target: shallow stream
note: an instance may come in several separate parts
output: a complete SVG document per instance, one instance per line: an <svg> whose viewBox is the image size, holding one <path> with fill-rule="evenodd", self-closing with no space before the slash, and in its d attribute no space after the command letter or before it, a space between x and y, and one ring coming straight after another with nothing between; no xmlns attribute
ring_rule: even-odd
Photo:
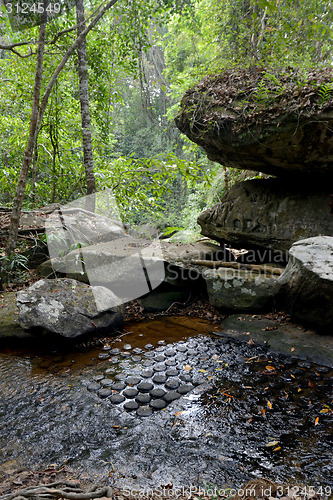
<svg viewBox="0 0 333 500"><path fill-rule="evenodd" d="M171 317L127 324L121 337L104 342L100 349L73 351L50 351L44 348L0 349L0 453L2 466L35 467L65 463L94 480L103 480L125 489L156 488L161 486L188 487L206 482L222 487L228 486L239 487L252 478L263 477L293 485L301 483L317 487L333 487L332 442L332 372L328 368L281 355L272 355L263 347L236 341L219 335L216 327L204 320L180 317Z"/></svg>

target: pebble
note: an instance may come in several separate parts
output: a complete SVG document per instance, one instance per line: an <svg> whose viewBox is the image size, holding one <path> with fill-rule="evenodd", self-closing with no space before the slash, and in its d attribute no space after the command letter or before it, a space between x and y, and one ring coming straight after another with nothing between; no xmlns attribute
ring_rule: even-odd
<svg viewBox="0 0 333 500"><path fill-rule="evenodd" d="M139 362L141 361L141 357L139 356L133 356L131 359L132 362Z"/></svg>
<svg viewBox="0 0 333 500"><path fill-rule="evenodd" d="M185 353L187 351L187 347L184 345L177 345L176 348L177 351L183 353Z"/></svg>
<svg viewBox="0 0 333 500"><path fill-rule="evenodd" d="M159 352L164 352L165 351L165 347L161 346L160 346L156 348L155 351L161 353Z"/></svg>
<svg viewBox="0 0 333 500"><path fill-rule="evenodd" d="M181 395L186 394L192 390L194 388L193 385L189 384L185 384L180 386L179 386L177 390Z"/></svg>
<svg viewBox="0 0 333 500"><path fill-rule="evenodd" d="M159 399L163 397L166 393L166 391L160 388L157 388L153 389L149 392L150 396L154 399Z"/></svg>
<svg viewBox="0 0 333 500"><path fill-rule="evenodd" d="M163 371L167 370L166 369L166 368L165 364L161 364L159 363L157 364L153 367L154 371L158 372Z"/></svg>
<svg viewBox="0 0 333 500"><path fill-rule="evenodd" d="M124 400L125 402L125 397L119 394L113 394L110 398L110 400L112 403L119 404L123 402Z"/></svg>
<svg viewBox="0 0 333 500"><path fill-rule="evenodd" d="M129 344L125 344L123 347L124 350L131 350L132 348L133 347Z"/></svg>
<svg viewBox="0 0 333 500"><path fill-rule="evenodd" d="M143 362L142 365L142 366L149 367L154 365L154 362L150 360L147 360Z"/></svg>
<svg viewBox="0 0 333 500"><path fill-rule="evenodd" d="M150 359L154 357L155 355L153 352L149 351L150 352L145 352L143 356L146 358Z"/></svg>
<svg viewBox="0 0 333 500"><path fill-rule="evenodd" d="M141 348L135 348L132 350L132 354L133 353L136 355L138 355L144 352Z"/></svg>
<svg viewBox="0 0 333 500"><path fill-rule="evenodd" d="M158 343L158 345L165 345L166 344L166 340L160 340L156 343Z"/></svg>
<svg viewBox="0 0 333 500"><path fill-rule="evenodd" d="M111 387L113 384L114 383L112 379L105 378L101 380L101 384L105 387Z"/></svg>
<svg viewBox="0 0 333 500"><path fill-rule="evenodd" d="M128 411L130 411L137 410L139 407L138 403L137 403L134 401L129 401L125 403L123 407Z"/></svg>
<svg viewBox="0 0 333 500"><path fill-rule="evenodd" d="M166 375L169 377L173 377L178 376L179 372L177 369L173 368L166 370Z"/></svg>
<svg viewBox="0 0 333 500"><path fill-rule="evenodd" d="M150 407L151 407L156 410L160 410L166 407L166 402L162 399L155 399L150 402Z"/></svg>
<svg viewBox="0 0 333 500"><path fill-rule="evenodd" d="M154 357L156 358L154 358L156 362L164 362L165 360L165 356L161 354L158 355Z"/></svg>
<svg viewBox="0 0 333 500"><path fill-rule="evenodd" d="M136 412L138 416L141 416L146 417L151 415L152 413L152 409L150 407L144 406L142 406L138 408Z"/></svg>
<svg viewBox="0 0 333 500"><path fill-rule="evenodd" d="M192 377L190 375L186 374L182 374L178 377L183 381L186 382L190 382L192 381Z"/></svg>
<svg viewBox="0 0 333 500"><path fill-rule="evenodd" d="M140 384L141 378L137 377L129 377L126 379L126 383L130 385L137 385L139 382Z"/></svg>
<svg viewBox="0 0 333 500"><path fill-rule="evenodd" d="M143 347L148 350L154 349L154 346L151 344L147 344Z"/></svg>
<svg viewBox="0 0 333 500"><path fill-rule="evenodd" d="M126 358L127 358L131 357L131 353L126 351L125 352L121 352L121 357Z"/></svg>
<svg viewBox="0 0 333 500"><path fill-rule="evenodd" d="M98 383L92 383L87 386L87 390L91 392L95 392L99 390L100 388L101 390L101 385Z"/></svg>
<svg viewBox="0 0 333 500"><path fill-rule="evenodd" d="M136 402L142 405L149 403L151 399L151 396L148 394L139 394L135 399Z"/></svg>
<svg viewBox="0 0 333 500"><path fill-rule="evenodd" d="M109 368L105 370L106 375L107 374L111 374L115 373L116 369L115 371L115 368L111 367L113 368Z"/></svg>
<svg viewBox="0 0 333 500"><path fill-rule="evenodd" d="M117 382L112 385L112 390L120 391L124 389L125 389L126 385L125 383L121 382Z"/></svg>
<svg viewBox="0 0 333 500"><path fill-rule="evenodd" d="M176 389L180 385L178 380L174 378L170 378L165 384L165 387L169 389Z"/></svg>
<svg viewBox="0 0 333 500"><path fill-rule="evenodd" d="M198 353L197 350L193 349L188 349L187 354L190 355L196 355Z"/></svg>
<svg viewBox="0 0 333 500"><path fill-rule="evenodd" d="M187 355L183 354L178 354L175 359L179 362L183 362L187 360Z"/></svg>
<svg viewBox="0 0 333 500"><path fill-rule="evenodd" d="M110 350L110 354L113 355L117 355L121 353L121 350L118 348L114 348Z"/></svg>
<svg viewBox="0 0 333 500"><path fill-rule="evenodd" d="M100 374L98 375L93 376L93 380L97 381L101 381L104 377L104 376Z"/></svg>
<svg viewBox="0 0 333 500"><path fill-rule="evenodd" d="M101 389L98 392L99 397L104 398L102 399L106 398L112 394L112 393L111 389L105 388Z"/></svg>
<svg viewBox="0 0 333 500"><path fill-rule="evenodd" d="M175 356L176 355L176 351L173 349L166 349L165 351L165 355L169 357Z"/></svg>
<svg viewBox="0 0 333 500"><path fill-rule="evenodd" d="M109 361L113 363L117 363L119 362L119 358L116 356L114 356L110 358Z"/></svg>
<svg viewBox="0 0 333 500"><path fill-rule="evenodd" d="M167 403L171 402L180 398L181 396L178 392L174 391L170 391L172 392L167 392L163 397L163 398Z"/></svg>
<svg viewBox="0 0 333 500"><path fill-rule="evenodd" d="M159 384L165 383L167 379L167 376L164 374L158 374L154 375L153 379L152 379L154 383Z"/></svg>
<svg viewBox="0 0 333 500"><path fill-rule="evenodd" d="M125 379L126 377L126 375L122 373L118 373L120 374L116 374L114 378L119 381L121 381Z"/></svg>
<svg viewBox="0 0 333 500"><path fill-rule="evenodd" d="M134 388L128 388L122 392L125 397L130 399L136 397L138 394L138 390Z"/></svg>
<svg viewBox="0 0 333 500"><path fill-rule="evenodd" d="M104 351L108 351L112 348L108 345L104 345L103 348Z"/></svg>
<svg viewBox="0 0 333 500"><path fill-rule="evenodd" d="M203 376L199 375L195 375L192 380L193 385L196 386L200 385L206 382L206 378Z"/></svg>
<svg viewBox="0 0 333 500"><path fill-rule="evenodd" d="M153 376L154 372L153 370L146 370L142 372L141 373L142 377L147 378L151 378Z"/></svg>
<svg viewBox="0 0 333 500"><path fill-rule="evenodd" d="M110 356L109 352L102 352L98 355L98 359L108 359Z"/></svg>
<svg viewBox="0 0 333 500"><path fill-rule="evenodd" d="M168 366L173 366L177 364L177 361L174 359L167 359L165 363Z"/></svg>
<svg viewBox="0 0 333 500"><path fill-rule="evenodd" d="M137 387L140 392L148 392L154 388L153 384L148 382L141 382Z"/></svg>

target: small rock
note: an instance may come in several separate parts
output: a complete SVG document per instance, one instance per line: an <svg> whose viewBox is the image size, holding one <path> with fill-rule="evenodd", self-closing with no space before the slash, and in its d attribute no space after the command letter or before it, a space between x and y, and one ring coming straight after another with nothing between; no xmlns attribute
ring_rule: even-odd
<svg viewBox="0 0 333 500"><path fill-rule="evenodd" d="M150 402L150 407L151 407L156 410L160 410L166 407L166 402L162 399L155 399Z"/></svg>
<svg viewBox="0 0 333 500"><path fill-rule="evenodd" d="M125 397L130 399L136 397L138 394L138 390L133 388L128 388L122 392Z"/></svg>
<svg viewBox="0 0 333 500"><path fill-rule="evenodd" d="M150 396L154 399L159 399L163 397L165 394L167 392L160 388L157 388L153 389L149 392Z"/></svg>
<svg viewBox="0 0 333 500"><path fill-rule="evenodd" d="M152 397L148 394L138 394L138 395L135 399L135 401L141 405L144 405L150 402L151 398Z"/></svg>
<svg viewBox="0 0 333 500"><path fill-rule="evenodd" d="M105 387L111 387L114 383L112 379L105 378L100 381L104 388Z"/></svg>
<svg viewBox="0 0 333 500"><path fill-rule="evenodd" d="M166 370L166 375L169 377L174 377L178 376L179 372L177 369L173 368Z"/></svg>
<svg viewBox="0 0 333 500"><path fill-rule="evenodd" d="M161 364L159 363L157 364L153 367L154 371L158 372L165 371L166 369L166 368L165 364Z"/></svg>
<svg viewBox="0 0 333 500"><path fill-rule="evenodd" d="M109 352L102 352L98 355L98 359L104 360L102 359L108 359L110 356Z"/></svg>
<svg viewBox="0 0 333 500"><path fill-rule="evenodd" d="M133 347L129 344L125 344L123 347L124 350L131 350L132 348Z"/></svg>
<svg viewBox="0 0 333 500"><path fill-rule="evenodd" d="M99 374L94 376L93 375L93 380L97 381L101 381L104 377L103 375Z"/></svg>
<svg viewBox="0 0 333 500"><path fill-rule="evenodd" d="M142 406L138 408L136 412L138 416L141 416L146 417L151 415L152 413L152 409L150 407L144 406Z"/></svg>
<svg viewBox="0 0 333 500"><path fill-rule="evenodd" d="M137 385L139 382L140 384L141 378L137 377L129 377L126 379L126 383L130 385Z"/></svg>
<svg viewBox="0 0 333 500"><path fill-rule="evenodd" d="M125 383L121 382L117 382L112 385L112 390L120 391L124 389L125 389L126 385Z"/></svg>
<svg viewBox="0 0 333 500"><path fill-rule="evenodd" d="M154 388L153 384L148 382L141 382L137 387L140 392L148 392Z"/></svg>
<svg viewBox="0 0 333 500"><path fill-rule="evenodd" d="M180 386L179 386L177 390L181 395L187 394L189 392L194 388L193 385L189 384L185 384Z"/></svg>
<svg viewBox="0 0 333 500"><path fill-rule="evenodd" d="M179 387L179 381L177 379L173 378L171 378L165 383L165 387L169 389L177 389L175 388Z"/></svg>
<svg viewBox="0 0 333 500"><path fill-rule="evenodd" d="M167 392L163 397L164 400L168 403L169 403L180 398L181 396L178 392L174 391L170 391L172 392Z"/></svg>
<svg viewBox="0 0 333 500"><path fill-rule="evenodd" d="M114 394L110 397L110 401L115 404L119 404L123 402L124 400L125 402L125 397L119 394Z"/></svg>
<svg viewBox="0 0 333 500"><path fill-rule="evenodd" d="M101 390L101 385L98 383L92 383L87 386L87 390L90 392L97 392L100 388Z"/></svg>
<svg viewBox="0 0 333 500"><path fill-rule="evenodd" d="M148 350L154 349L154 346L151 344L147 344L143 347Z"/></svg>
<svg viewBox="0 0 333 500"><path fill-rule="evenodd" d="M105 398L106 398L112 394L112 390L108 388L102 388L104 389L100 389L97 394L98 394L99 397L104 399Z"/></svg>
<svg viewBox="0 0 333 500"><path fill-rule="evenodd" d="M120 373L116 375L115 376L114 378L119 381L121 381L125 379L126 377L126 375L122 373Z"/></svg>
<svg viewBox="0 0 333 500"><path fill-rule="evenodd" d="M158 384L162 384L166 382L167 378L168 377L164 374L158 374L154 376L153 379L152 379L154 383Z"/></svg>
<svg viewBox="0 0 333 500"><path fill-rule="evenodd" d="M141 376L145 378L151 378L153 376L154 372L153 370L146 370L142 372L141 371Z"/></svg>
<svg viewBox="0 0 333 500"><path fill-rule="evenodd" d="M125 403L123 407L124 407L125 410L129 411L133 411L138 409L139 407L138 403L137 403L134 401L129 401Z"/></svg>

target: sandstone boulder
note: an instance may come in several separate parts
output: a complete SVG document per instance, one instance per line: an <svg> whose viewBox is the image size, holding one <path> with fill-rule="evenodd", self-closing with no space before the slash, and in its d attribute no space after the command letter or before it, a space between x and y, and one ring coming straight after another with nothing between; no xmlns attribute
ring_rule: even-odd
<svg viewBox="0 0 333 500"><path fill-rule="evenodd" d="M321 189L314 188L309 185L289 184L285 181L271 178L245 181L234 185L224 197L221 202L206 210L199 216L198 221L202 229L202 234L218 241L231 243L246 248L254 248L271 249L276 251L287 252L293 243L301 239L321 235L333 235L333 216L330 210L330 199L329 192L325 187Z"/></svg>
<svg viewBox="0 0 333 500"><path fill-rule="evenodd" d="M102 287L91 287L71 279L64 278L52 280L40 280L25 290L18 292L16 302L19 309L19 321L21 326L26 329L35 329L39 332L44 331L65 337L72 338L89 333L97 333L101 329L114 329L122 323L123 317L122 308L119 304L119 300L109 289Z"/></svg>
<svg viewBox="0 0 333 500"><path fill-rule="evenodd" d="M271 306L279 288L277 276L257 273L252 271L228 268L221 268L214 270L207 270L203 272L203 276L206 281L209 300L210 304L220 309L228 311L259 311Z"/></svg>
<svg viewBox="0 0 333 500"><path fill-rule="evenodd" d="M326 75L316 75L312 72L308 77L308 83L297 85L300 75L282 74L278 75L275 82L258 69L253 70L227 71L220 75L209 76L186 92L181 103L181 109L175 120L177 126L187 137L205 150L209 159L224 166L257 171L279 176L283 175L301 177L325 177L333 180L333 97L330 93L324 100L320 92L321 84L332 81L332 70L328 70Z"/></svg>
<svg viewBox="0 0 333 500"><path fill-rule="evenodd" d="M324 236L300 240L292 246L289 253L290 258L285 271L279 279L279 282L282 287L284 306L294 319L298 320L322 333L333 334L333 237Z"/></svg>

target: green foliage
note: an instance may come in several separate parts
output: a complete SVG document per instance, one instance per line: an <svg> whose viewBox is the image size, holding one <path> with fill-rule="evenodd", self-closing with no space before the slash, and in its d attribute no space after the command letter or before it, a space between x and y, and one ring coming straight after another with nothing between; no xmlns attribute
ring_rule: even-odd
<svg viewBox="0 0 333 500"><path fill-rule="evenodd" d="M14 253L9 257L1 255L0 258L0 285L7 284L10 282L23 281L26 277L26 273L29 269L27 266L28 262L28 258L23 255L18 253Z"/></svg>

